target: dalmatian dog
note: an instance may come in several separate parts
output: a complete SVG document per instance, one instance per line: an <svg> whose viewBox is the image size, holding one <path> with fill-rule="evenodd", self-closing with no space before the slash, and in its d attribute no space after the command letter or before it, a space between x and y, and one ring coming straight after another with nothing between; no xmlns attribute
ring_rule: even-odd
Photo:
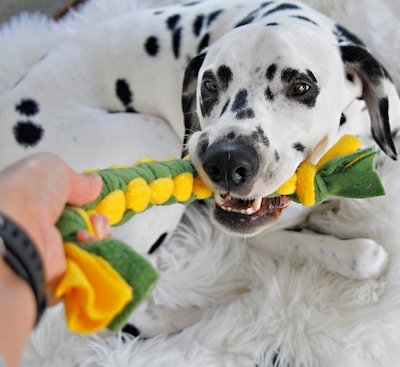
<svg viewBox="0 0 400 367"><path fill-rule="evenodd" d="M286 196L271 199L267 198L294 173L298 165L306 159L314 164L341 135L348 132L362 136L372 135L379 148L390 158L397 159L389 125L397 128L400 109L398 96L388 73L359 39L337 23L300 2L276 0L203 0L160 8L140 10L99 24L78 34L72 34L38 60L1 98L0 121L0 168L33 152L50 151L60 155L76 169L103 167L114 164L125 164L146 156L157 158L180 155L182 141L202 179L215 190L215 199L210 208L210 215L218 226L229 233L251 237L251 245L262 246L273 239L284 251L291 252L295 240L304 257L310 256L320 261L330 270L355 279L364 279L380 275L387 262L387 253L378 243L366 238L338 239L334 234L296 233L283 230L306 222L312 210L290 202ZM142 243L141 252L146 253L179 221L183 208L174 206L161 213L155 208L128 223L118 233L132 243ZM202 310L188 308L177 313L149 302L133 315L132 322L146 335L178 330L199 318ZM313 246L302 245L312 241ZM165 217L171 218L166 226Z"/></svg>

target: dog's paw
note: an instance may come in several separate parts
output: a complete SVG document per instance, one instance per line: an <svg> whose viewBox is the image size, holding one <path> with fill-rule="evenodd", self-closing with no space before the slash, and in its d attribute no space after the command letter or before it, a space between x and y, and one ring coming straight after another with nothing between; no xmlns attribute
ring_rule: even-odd
<svg viewBox="0 0 400 367"><path fill-rule="evenodd" d="M386 268L388 261L388 255L384 248L371 239L352 239L350 240L345 240L343 244L347 249L345 258L340 259L336 256L333 256L333 260L329 267L334 271L350 278L363 280L378 277Z"/></svg>

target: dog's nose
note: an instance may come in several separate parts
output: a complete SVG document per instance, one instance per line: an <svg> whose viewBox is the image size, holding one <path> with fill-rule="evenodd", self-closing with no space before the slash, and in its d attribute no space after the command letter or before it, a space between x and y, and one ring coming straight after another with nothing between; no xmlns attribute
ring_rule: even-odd
<svg viewBox="0 0 400 367"><path fill-rule="evenodd" d="M203 168L211 180L215 183L221 186L228 191L233 189L248 181L256 175L260 164L258 155L253 147L243 142L235 142L231 143L224 140L210 145L203 156Z"/></svg>

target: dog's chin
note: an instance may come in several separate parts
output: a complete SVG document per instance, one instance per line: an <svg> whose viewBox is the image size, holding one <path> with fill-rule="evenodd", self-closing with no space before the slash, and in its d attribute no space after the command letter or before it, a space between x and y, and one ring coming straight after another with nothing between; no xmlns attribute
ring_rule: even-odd
<svg viewBox="0 0 400 367"><path fill-rule="evenodd" d="M282 212L287 206L290 200L289 196L279 196L272 198L266 198L248 199L236 198L228 194L223 195L215 194L215 206L212 217L217 224L224 230L229 233L244 236L251 236L256 234L275 223L279 218Z"/></svg>

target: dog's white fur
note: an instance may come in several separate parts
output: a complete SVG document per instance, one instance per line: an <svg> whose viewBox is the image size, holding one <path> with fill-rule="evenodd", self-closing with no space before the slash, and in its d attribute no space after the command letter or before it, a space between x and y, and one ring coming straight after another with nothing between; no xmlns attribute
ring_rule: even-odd
<svg viewBox="0 0 400 367"><path fill-rule="evenodd" d="M186 58L175 61L172 55L164 56L152 63L139 52L146 36L152 33L157 24L148 21L147 12L140 14L128 14L88 29L83 33L67 35L59 45L52 47L44 58L37 57L22 80L1 96L0 133L2 141L0 151L0 168L34 151L51 151L59 154L78 170L116 164L127 164L146 155L158 158L178 155L184 131L180 107L180 92ZM311 256L324 264L329 269L352 278L361 279L379 275L387 263L387 255L380 245L370 239L356 238L341 240L334 237L303 233L297 234L279 231L262 235L249 242L261 247L266 239L274 239L285 252L296 252L296 256L305 257ZM326 45L323 40L333 43L333 38L323 35L314 39L320 46L303 58L301 49L312 47L305 44L294 52L294 60L298 59L300 64L316 68L325 85L329 86L326 96L313 113L311 134L302 136L313 148L324 146L318 151L312 150L311 159L315 161L337 137L338 118L349 100L361 92L361 84L350 87L345 80L336 78L337 73L343 74L343 66L336 48L332 45ZM40 114L29 119L39 122L45 128L45 137L36 148L24 148L16 145L12 134L13 126L21 117L14 107L24 98L36 98L39 102ZM150 233L157 227L157 234L174 227L182 212L182 208L173 207L170 211L168 226L164 225L165 211L161 217L153 211L138 218L122 231L126 231L131 243L145 242L141 252L145 252L158 236L147 238L143 226L149 226ZM110 114L106 110L121 110L121 103L116 97L112 87L116 78L127 78L133 87L135 109L162 118L169 122L169 128L162 120L124 113ZM290 175L302 158L289 155L285 158L284 168L276 172L275 179L266 187L254 189L258 195L268 194ZM304 221L309 213L291 204L274 228L278 230ZM365 133L367 125L363 122L368 115L360 112L360 105L349 107L355 110L355 120L347 125L352 133ZM134 321L145 334L155 334L162 330L156 322L152 324L139 312L134 315ZM243 17L243 12L238 13L237 18L219 22L214 31L217 39ZM182 54L193 56L193 35L182 39ZM175 323L169 313L170 325L165 328L169 331L181 328L187 322L180 316ZM296 109L283 108L278 121L292 123L287 114L296 114ZM206 2L203 10L209 12L220 7L222 3ZM204 67L218 58L212 45ZM170 35L162 31L159 36L164 45L169 44ZM317 124L326 114L333 119L324 127ZM237 29L225 39L229 44L229 38L244 34L246 30ZM314 14L316 20L329 26L329 20L322 16ZM294 36L300 44L305 41L300 35L309 32L305 30ZM392 96L391 100L396 101L394 87L386 83ZM280 145L279 130L272 133L275 142ZM315 215L310 222L315 228L320 221ZM391 104L391 115L396 115L398 106ZM162 312L156 309L146 309L144 314ZM255 35L258 31L250 25L247 30ZM131 32L133 21L140 32ZM224 295L219 301L224 302L232 296ZM340 95L341 101L332 101L335 95ZM293 239L299 242L299 247L293 246ZM293 24L286 29L283 33L290 31ZM258 58L271 57L269 53ZM243 129L252 129L247 124ZM178 10L170 9L171 14ZM162 71L165 66L171 69ZM278 43L270 46L280 47ZM291 126L289 132L296 130ZM275 119L276 113L269 118Z"/></svg>
<svg viewBox="0 0 400 367"><path fill-rule="evenodd" d="M377 280L353 281L324 270L319 263L310 258L297 264L294 257L279 257L267 249L272 245L266 237L263 248L245 246L237 239L229 239L218 232L212 232L204 216L191 214L192 219L188 228L180 227L177 236L156 255L163 268L160 282L155 291L155 301L171 308L195 304L202 308L218 304L213 300L223 293L233 293L236 288L248 287L252 290L234 301L216 308L210 308L201 321L188 328L184 332L168 338L163 336L142 341L134 339L124 343L121 335L77 336L65 330L63 318L58 311L50 312L34 334L22 365L32 367L81 365L86 366L207 366L251 366L256 361L259 366L271 366L275 351L279 350L279 360L295 367L305 366L344 367L362 366L369 367L397 367L399 358L400 303L398 233L396 221L398 217L398 168L396 163L386 160L380 172L388 193L386 197L369 200L340 200L339 209L330 210L319 216L322 227L342 238L368 237L384 245L390 256L388 271ZM6 92L24 70L29 69L31 60L37 60L39 47L25 47L25 42L32 46L37 41L42 49L49 50L66 35L63 27L84 32L88 26L135 9L131 0L99 1L92 2L64 25L57 24L55 28L46 21L28 18L15 22L11 30L0 34L1 50L11 58L1 57L0 88ZM399 57L395 34L400 31L398 23L392 21L396 15L388 13L382 2L337 1L319 1L314 4L336 15L372 45L375 55L380 53L380 59L388 61L389 70L398 70ZM391 73L396 81L399 74ZM208 263L213 271L203 266Z"/></svg>

